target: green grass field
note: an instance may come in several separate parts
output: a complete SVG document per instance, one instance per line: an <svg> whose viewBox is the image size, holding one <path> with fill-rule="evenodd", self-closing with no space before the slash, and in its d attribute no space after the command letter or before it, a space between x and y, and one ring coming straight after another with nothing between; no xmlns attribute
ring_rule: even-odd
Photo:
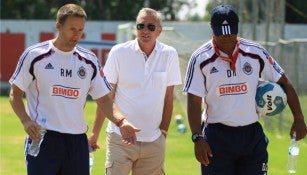
<svg viewBox="0 0 307 175"><path fill-rule="evenodd" d="M20 122L13 112L8 101L8 97L0 97L0 117L1 115L0 126L1 135L0 142L0 175L22 175L26 174L25 163L23 149L24 140L26 135ZM189 128L187 133L181 134L177 132L177 125L173 120L170 126L169 134L167 138L166 163L166 174L171 175L200 175L200 170L199 165L194 156L194 147L191 141ZM284 175L288 174L286 170L288 145L290 140L289 135L289 128L292 118L289 108L287 107L283 113L283 120L282 131L280 131L278 123L279 116L275 116L268 120L272 129L264 129L270 141L268 151L269 149L269 175ZM104 174L105 148L105 123L101 133L99 142L102 148L93 154L95 155L94 166L92 172L93 175L100 175ZM298 162L298 169L296 174L301 175L307 175L307 138L300 142L300 154ZM94 117L96 104L90 100L86 107L86 119L91 127L92 122ZM188 127L187 118L183 115L185 114L183 106L176 100L175 102L173 115L182 114L184 117L184 122ZM306 120L307 112L307 96L305 96L300 98ZM268 122L264 122L262 117L261 122L263 124L269 125Z"/></svg>

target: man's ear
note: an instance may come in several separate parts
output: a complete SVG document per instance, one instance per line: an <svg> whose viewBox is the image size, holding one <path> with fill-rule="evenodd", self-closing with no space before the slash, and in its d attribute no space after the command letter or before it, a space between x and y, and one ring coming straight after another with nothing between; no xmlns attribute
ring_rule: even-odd
<svg viewBox="0 0 307 175"><path fill-rule="evenodd" d="M58 22L57 21L55 26L57 30L59 30L61 26L62 25Z"/></svg>
<svg viewBox="0 0 307 175"><path fill-rule="evenodd" d="M163 29L162 25L160 28L159 35L160 35L163 30Z"/></svg>

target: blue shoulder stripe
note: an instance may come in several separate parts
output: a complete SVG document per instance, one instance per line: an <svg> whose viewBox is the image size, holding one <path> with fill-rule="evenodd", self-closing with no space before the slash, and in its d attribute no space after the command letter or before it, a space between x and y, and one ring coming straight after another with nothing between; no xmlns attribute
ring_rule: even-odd
<svg viewBox="0 0 307 175"><path fill-rule="evenodd" d="M25 60L26 59L28 54L33 50L39 48L44 47L49 44L49 41L44 41L46 42L42 42L29 47L23 52L17 65L16 70L12 77L13 80L16 79L17 75L18 76L23 65Z"/></svg>
<svg viewBox="0 0 307 175"><path fill-rule="evenodd" d="M196 62L196 61L199 56L199 55L212 49L212 47L211 43L207 43L195 51L192 55L188 66L186 78L186 82L183 90L185 92L187 92L191 84L192 78L193 80L193 75ZM201 70L201 67L200 68Z"/></svg>
<svg viewBox="0 0 307 175"><path fill-rule="evenodd" d="M191 83L193 76L194 69L196 61L196 57L192 57L190 61L188 66L186 78L186 82L183 90L185 92L187 92L191 84Z"/></svg>
<svg viewBox="0 0 307 175"><path fill-rule="evenodd" d="M84 53L89 54L94 57L97 57L93 52L89 50L84 48L77 45L76 48L77 50Z"/></svg>

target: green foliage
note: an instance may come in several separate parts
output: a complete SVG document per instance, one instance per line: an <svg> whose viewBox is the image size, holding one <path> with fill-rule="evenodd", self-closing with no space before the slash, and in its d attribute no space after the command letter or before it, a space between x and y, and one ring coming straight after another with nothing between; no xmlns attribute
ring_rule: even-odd
<svg viewBox="0 0 307 175"><path fill-rule="evenodd" d="M307 4L305 0L287 0L286 3L286 22L291 23L307 23Z"/></svg>
<svg viewBox="0 0 307 175"><path fill-rule="evenodd" d="M80 4L81 0L77 0L73 1L69 0L54 1L32 0L2 0L1 3L1 19L55 19L56 13L58 8L63 5L67 3L75 3Z"/></svg>
<svg viewBox="0 0 307 175"><path fill-rule="evenodd" d="M98 0L54 0L50 1L38 0L1 0L1 19L55 19L56 13L58 8L67 3L74 3L78 4L84 8L88 16L88 20L132 20L134 21L138 11L143 7L150 7L156 10L161 11L164 16L165 20L176 20L176 16L181 7L185 5L188 6L190 5L184 0L102 0L104 1Z"/></svg>
<svg viewBox="0 0 307 175"><path fill-rule="evenodd" d="M231 4L239 11L241 11L240 22L253 22L254 18L253 13L256 9L257 11L257 22L266 21L269 17L271 22L277 22L280 20L281 10L285 10L285 23L299 23L303 24L307 23L307 5L306 0L282 0L284 1L276 0L214 0L216 1L211 1L207 4L206 11L209 12L205 17L205 21L210 21L210 13L213 8L217 5L224 3ZM280 6L281 2L285 2L285 7ZM257 9L254 8L256 3ZM271 7L269 7L269 3L271 3Z"/></svg>

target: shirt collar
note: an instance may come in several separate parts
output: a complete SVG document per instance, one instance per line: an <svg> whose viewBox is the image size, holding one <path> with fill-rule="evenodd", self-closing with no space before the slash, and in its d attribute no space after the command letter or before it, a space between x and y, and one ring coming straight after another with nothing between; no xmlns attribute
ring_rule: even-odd
<svg viewBox="0 0 307 175"><path fill-rule="evenodd" d="M156 39L156 43L154 48L153 51L157 52L161 50L162 50L162 44L157 40ZM137 51L141 51L142 53L142 51L139 46L137 39L137 38L133 40L134 50Z"/></svg>

